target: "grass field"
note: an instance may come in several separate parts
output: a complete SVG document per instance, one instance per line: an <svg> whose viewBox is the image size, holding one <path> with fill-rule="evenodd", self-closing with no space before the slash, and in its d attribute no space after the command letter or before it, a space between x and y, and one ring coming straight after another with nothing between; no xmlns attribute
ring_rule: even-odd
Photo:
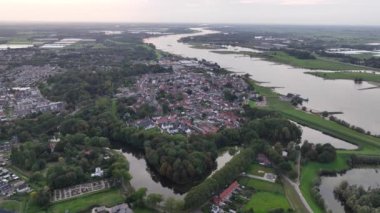
<svg viewBox="0 0 380 213"><path fill-rule="evenodd" d="M296 67L315 70L315 69L326 70L338 71L347 70L361 70L365 69L365 68L358 66L353 65L344 63L330 59L319 58L315 59L299 59L288 54L284 52L278 51L274 51L276 52L271 52L267 53L267 57L266 58L271 61L290 65Z"/></svg>
<svg viewBox="0 0 380 213"><path fill-rule="evenodd" d="M295 67L314 70L324 70L337 71L358 70L368 70L369 68L341 62L333 59L317 57L316 59L299 59L281 51L270 51L262 53L243 51L238 52L226 50L227 51L223 51L217 50L219 51L210 51L219 54L239 54L248 56L253 57L262 58L266 60L278 63L285 64Z"/></svg>
<svg viewBox="0 0 380 213"><path fill-rule="evenodd" d="M251 188L253 188L257 191L270 192L278 194L282 194L284 193L282 185L277 183L273 183L265 181L249 178L241 178L240 180L239 178L239 183L245 186L247 186Z"/></svg>
<svg viewBox="0 0 380 213"><path fill-rule="evenodd" d="M0 202L0 208L8 211L15 212L21 212L22 206L22 202L14 200L5 200Z"/></svg>
<svg viewBox="0 0 380 213"><path fill-rule="evenodd" d="M246 210L253 209L255 213L266 213L271 210L279 208L285 209L286 210L290 208L290 206L285 196L281 194L277 194L269 192L258 192L253 195L251 199L245 207Z"/></svg>
<svg viewBox="0 0 380 213"><path fill-rule="evenodd" d="M256 192L252 196L249 201L244 208L247 210L252 209L256 212L267 212L272 209L281 208L287 210L291 207L285 195L284 189L281 184L277 183L273 183L265 181L244 177L245 178L240 178L238 182L242 185L246 187L253 188ZM258 168L254 164L250 169Z"/></svg>
<svg viewBox="0 0 380 213"><path fill-rule="evenodd" d="M70 213L78 212L82 212L91 208L91 207L98 206L108 206L108 207L116 205L124 202L126 196L122 195L122 194L120 190L116 189L112 189L112 190L107 191L85 196L70 200L57 203L53 205L49 208L49 213L60 213L68 211Z"/></svg>
<svg viewBox="0 0 380 213"><path fill-rule="evenodd" d="M247 171L248 174L250 174L263 177L265 173L274 173L273 170L273 169L259 165L260 164L252 164ZM260 172L261 171L263 172Z"/></svg>
<svg viewBox="0 0 380 213"><path fill-rule="evenodd" d="M140 208L135 208L133 209L134 213L152 213L156 211L153 210L145 208L142 208L138 207Z"/></svg>
<svg viewBox="0 0 380 213"><path fill-rule="evenodd" d="M326 79L336 80L337 79L347 79L349 80L362 79L363 81L380 83L380 75L375 73L361 72L306 72L309 74Z"/></svg>

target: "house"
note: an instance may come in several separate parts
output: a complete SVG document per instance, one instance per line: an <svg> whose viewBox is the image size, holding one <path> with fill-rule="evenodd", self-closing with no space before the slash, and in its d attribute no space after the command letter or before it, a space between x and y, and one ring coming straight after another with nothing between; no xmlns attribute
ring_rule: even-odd
<svg viewBox="0 0 380 213"><path fill-rule="evenodd" d="M273 165L272 164L270 160L268 159L266 155L260 153L259 155L258 153L257 160L260 165L269 167Z"/></svg>
<svg viewBox="0 0 380 213"><path fill-rule="evenodd" d="M104 173L104 172L100 167L96 167L95 169L95 173L93 173L92 172L91 177L102 177Z"/></svg>
<svg viewBox="0 0 380 213"><path fill-rule="evenodd" d="M24 183L20 185L19 185L16 190L18 194L19 193L25 193L30 191L30 187L25 183Z"/></svg>
<svg viewBox="0 0 380 213"><path fill-rule="evenodd" d="M137 122L137 127L142 128L144 128L146 130L151 129L155 127L155 124L151 119L147 118L145 119L143 119Z"/></svg>
<svg viewBox="0 0 380 213"><path fill-rule="evenodd" d="M264 178L269 181L274 183L276 181L277 177L278 176L272 173L265 173Z"/></svg>
<svg viewBox="0 0 380 213"><path fill-rule="evenodd" d="M213 198L213 201L215 205L221 205L219 204L230 198L232 194L235 190L239 188L239 185L237 181L234 181L232 184L221 193Z"/></svg>

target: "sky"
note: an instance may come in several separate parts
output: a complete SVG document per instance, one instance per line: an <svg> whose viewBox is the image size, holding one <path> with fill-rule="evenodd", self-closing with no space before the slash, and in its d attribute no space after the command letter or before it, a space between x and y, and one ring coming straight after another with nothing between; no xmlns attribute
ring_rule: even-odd
<svg viewBox="0 0 380 213"><path fill-rule="evenodd" d="M380 0L0 0L0 22L89 22L154 22L177 23L181 22L188 23L235 23L258 24L309 24L332 25L380 25Z"/></svg>

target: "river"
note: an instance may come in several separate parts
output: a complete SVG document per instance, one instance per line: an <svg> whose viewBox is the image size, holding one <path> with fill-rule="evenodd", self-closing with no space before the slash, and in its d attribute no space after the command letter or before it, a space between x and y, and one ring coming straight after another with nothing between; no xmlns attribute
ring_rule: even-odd
<svg viewBox="0 0 380 213"><path fill-rule="evenodd" d="M344 208L340 202L335 198L333 191L335 187L339 185L343 181L347 181L350 185L354 185L363 186L365 190L369 187L374 188L380 188L380 173L378 169L368 168L362 168L358 169L354 169L350 170L343 174L338 175L334 177L321 177L320 193L325 201L327 208L331 210L335 213L343 213L345 212Z"/></svg>
<svg viewBox="0 0 380 213"><path fill-rule="evenodd" d="M146 43L150 43L155 45L157 49L186 57L202 59L218 63L221 66L237 73L247 73L251 75L253 79L262 82L269 82L264 86L277 87L283 87L276 89L276 92L283 94L292 93L300 94L303 98L308 98L310 101L304 104L308 108L320 111L337 111L345 113L335 116L352 124L363 128L377 134L380 134L380 116L377 112L380 107L380 89L366 90L358 90L360 89L374 86L366 82L360 84L356 84L351 80L326 80L310 75L304 73L310 70L296 68L286 65L277 64L257 58L253 58L236 54L222 54L214 53L215 49L200 49L192 48L190 45L178 42L180 38L191 36L203 35L217 32L198 28L201 32L190 34L184 34L163 36L150 38L145 40Z"/></svg>
<svg viewBox="0 0 380 213"><path fill-rule="evenodd" d="M132 176L131 184L136 190L143 187L147 188L147 193L156 193L161 194L165 197L183 198L185 194L192 186L185 186L177 185L168 180L161 177L149 167L144 157L143 153L140 153L133 150L123 149L123 154L129 162L129 171ZM226 163L230 161L233 157L228 151L224 151L226 152L221 153L216 160L217 164L216 169L212 173L222 168Z"/></svg>

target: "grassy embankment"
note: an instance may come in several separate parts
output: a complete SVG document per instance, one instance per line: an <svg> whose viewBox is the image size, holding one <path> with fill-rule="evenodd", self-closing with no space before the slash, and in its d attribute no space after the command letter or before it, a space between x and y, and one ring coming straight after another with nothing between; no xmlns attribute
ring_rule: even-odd
<svg viewBox="0 0 380 213"><path fill-rule="evenodd" d="M270 51L259 53L244 51L237 52L233 51L211 51L219 54L237 54L246 55L251 57L255 57L262 58L266 60L278 63L285 64L295 67L314 70L327 70L334 71L355 70L366 70L370 68L368 68L351 64L341 62L333 59L329 59L318 57L315 59L299 59L281 51Z"/></svg>
<svg viewBox="0 0 380 213"><path fill-rule="evenodd" d="M380 75L375 73L361 72L306 72L309 74L326 79L336 80L337 79L344 79L351 80L360 79L364 81L371 82L380 83Z"/></svg>
<svg viewBox="0 0 380 213"><path fill-rule="evenodd" d="M271 109L280 113L287 118L301 124L323 132L351 143L358 145L358 150L338 150L338 156L335 162L329 164L309 163L301 169L301 190L305 198L315 213L323 212L312 198L310 190L313 184L313 181L319 176L319 171L323 170L340 171L348 168L347 161L346 161L350 154L367 155L380 155L380 139L369 135L362 134L316 115L304 112L293 107L290 103L281 101L276 93L272 91L272 89L260 86L252 82L256 90L267 98L268 105L266 108Z"/></svg>

